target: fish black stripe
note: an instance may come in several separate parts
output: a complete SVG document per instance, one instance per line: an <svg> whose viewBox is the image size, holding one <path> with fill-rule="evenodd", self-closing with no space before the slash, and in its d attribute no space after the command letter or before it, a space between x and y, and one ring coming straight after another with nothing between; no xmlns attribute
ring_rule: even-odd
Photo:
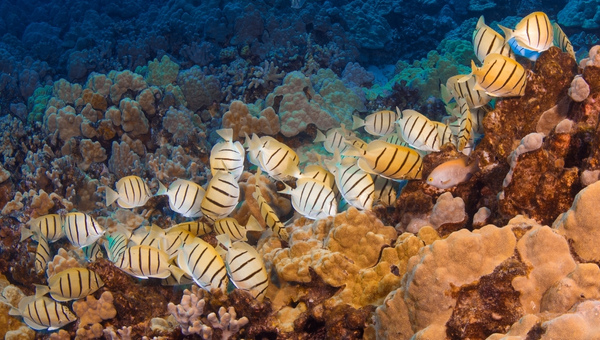
<svg viewBox="0 0 600 340"><path fill-rule="evenodd" d="M395 176L397 173L401 171L407 161L408 157L410 156L410 152L406 152L405 158L404 159L400 166L393 174L389 175L391 177Z"/></svg>
<svg viewBox="0 0 600 340"><path fill-rule="evenodd" d="M214 200L209 197L205 197L205 199L212 203L216 206L220 208L229 208L236 205L224 205ZM214 211L209 210L211 209L206 209L205 207L205 210L209 211L214 213Z"/></svg>
<svg viewBox="0 0 600 340"><path fill-rule="evenodd" d="M58 303L54 303L54 315L56 316L57 320L58 321L62 323L63 321L59 313L59 305ZM61 308L61 311L63 315L64 315L66 320L64 320L64 321L68 321L69 319L65 313L64 314L64 309Z"/></svg>
<svg viewBox="0 0 600 340"><path fill-rule="evenodd" d="M265 165L267 165L272 159L282 148L281 147L279 148L270 156Z"/></svg>
<svg viewBox="0 0 600 340"><path fill-rule="evenodd" d="M520 78L519 79L515 84L512 89L514 90L522 81L525 76L525 71L523 71ZM525 83L524 81L523 84ZM520 91L519 92L520 94Z"/></svg>
<svg viewBox="0 0 600 340"><path fill-rule="evenodd" d="M497 38L497 35L495 34L493 34L493 39L491 43L489 44L488 51L487 49L486 55L490 54Z"/></svg>
<svg viewBox="0 0 600 340"><path fill-rule="evenodd" d="M408 136L412 136L412 132L418 120L418 117L415 115L411 116L413 117L409 117L409 121L412 118L414 118L414 121L409 132ZM413 141L416 139L414 138L409 138Z"/></svg>
<svg viewBox="0 0 600 340"><path fill-rule="evenodd" d="M497 62L497 60L494 60L486 72L483 76L482 79L484 80L481 82L482 84L485 83L485 78L486 80L489 73L493 68L493 67Z"/></svg>
<svg viewBox="0 0 600 340"><path fill-rule="evenodd" d="M251 287L249 288L252 289L253 289L262 285L268 282L268 277L266 277L264 281L260 282L257 283ZM264 289L266 289L266 287L265 287L261 292L265 290ZM257 294L257 296L261 295L259 294L261 293Z"/></svg>
<svg viewBox="0 0 600 340"><path fill-rule="evenodd" d="M471 103L475 103L472 92L469 86L469 82L467 81L464 83L466 87L466 92L471 102Z"/></svg>
<svg viewBox="0 0 600 340"><path fill-rule="evenodd" d="M173 200L174 205L177 201L177 199L179 192L179 191L183 185L184 184L180 184L180 186L179 184L175 193L175 195L173 199Z"/></svg>
<svg viewBox="0 0 600 340"><path fill-rule="evenodd" d="M540 25L537 14L535 17L536 22L537 34L538 41L536 46L539 47L541 40L541 32Z"/></svg>
<svg viewBox="0 0 600 340"><path fill-rule="evenodd" d="M45 304L43 300L38 300L33 304L34 306L35 311L37 318L37 323L41 325L44 325L39 313L37 304L40 302L44 303L44 308L45 306Z"/></svg>
<svg viewBox="0 0 600 340"><path fill-rule="evenodd" d="M392 156L392 157L388 163L386 168L380 172L384 173L388 170L394 161L397 154L399 150L398 148L394 148L394 152Z"/></svg>
<svg viewBox="0 0 600 340"><path fill-rule="evenodd" d="M387 150L387 146L385 149L384 147L382 151L376 158L374 164L374 168L375 170L378 166L378 163L380 159Z"/></svg>
<svg viewBox="0 0 600 340"><path fill-rule="evenodd" d="M408 174L412 171L416 164L418 164L420 159L420 155L419 157L417 157L415 161L407 173ZM417 173L418 175L419 170Z"/></svg>
<svg viewBox="0 0 600 340"><path fill-rule="evenodd" d="M142 189L141 185L142 179L136 177L136 182L138 186L139 194L140 197L139 198L137 202L139 203L141 201L142 195Z"/></svg>
<svg viewBox="0 0 600 340"><path fill-rule="evenodd" d="M49 223L47 218L44 218L45 226L45 235L49 235ZM40 229L41 231L41 226ZM41 222L40 223L41 225Z"/></svg>
<svg viewBox="0 0 600 340"><path fill-rule="evenodd" d="M221 182L226 184L236 189L240 187L235 183L232 183L228 181L221 178L217 179Z"/></svg>
<svg viewBox="0 0 600 340"><path fill-rule="evenodd" d="M310 183L312 184L308 193L305 197L305 200L303 209L306 210L306 206L308 205L308 201L311 196L312 192L314 188L315 184L314 182ZM305 188L307 184L308 185L307 183L305 186Z"/></svg>
<svg viewBox="0 0 600 340"><path fill-rule="evenodd" d="M325 189L325 186L323 185L321 185L319 192L315 200L313 200L313 204L311 208L311 211L315 211L314 210L315 205L319 202L324 189ZM323 201L324 203L324 200Z"/></svg>
<svg viewBox="0 0 600 340"><path fill-rule="evenodd" d="M82 295L83 285L83 281L81 275L81 271L79 270L77 270L77 275L79 286L79 291L77 295L75 296L80 296Z"/></svg>
<svg viewBox="0 0 600 340"><path fill-rule="evenodd" d="M68 287L69 293L69 297L73 296L72 293L72 286L70 273L67 273L67 279L66 279ZM61 278L61 283L62 281L62 276Z"/></svg>
<svg viewBox="0 0 600 340"><path fill-rule="evenodd" d="M230 194L226 191L215 186L212 186L213 189L225 196L232 197L232 198L236 198L238 197Z"/></svg>
<svg viewBox="0 0 600 340"><path fill-rule="evenodd" d="M123 183L123 187L125 194L126 197L129 203L131 201L129 197L129 195L127 183ZM131 178L128 178L129 184L131 186L132 186L131 182Z"/></svg>
<svg viewBox="0 0 600 340"><path fill-rule="evenodd" d="M183 200L182 198L181 203L179 207L177 208L178 210L182 208L183 205L186 201L187 195L190 185L188 185L190 184L186 185L186 189L185 190Z"/></svg>
<svg viewBox="0 0 600 340"><path fill-rule="evenodd" d="M355 180L354 184L351 186L352 187L345 192L349 192L353 189L361 182L367 177L365 176L369 176L370 175L365 173L363 176L356 181ZM357 168L357 170L353 175L361 169Z"/></svg>
<svg viewBox="0 0 600 340"><path fill-rule="evenodd" d="M255 275L262 271L262 268L258 268L256 271L250 274L244 278L240 280L236 280L239 282L243 282L250 279Z"/></svg>
<svg viewBox="0 0 600 340"><path fill-rule="evenodd" d="M218 255L217 255L213 256L213 257L208 264L204 269L204 270L199 277L203 277L205 274L209 269L212 265L212 264L215 260Z"/></svg>
<svg viewBox="0 0 600 340"><path fill-rule="evenodd" d="M491 89L494 84L501 76L503 72L505 65L506 67L507 61L505 60L503 60L503 63L498 72L496 72L496 75L493 81L489 83L488 88L490 88Z"/></svg>
<svg viewBox="0 0 600 340"><path fill-rule="evenodd" d="M279 167L287 157L289 153L289 150L286 150L285 154L281 157L279 161L275 166L270 169L273 170Z"/></svg>
<svg viewBox="0 0 600 340"><path fill-rule="evenodd" d="M252 262L257 258L254 257L250 257L250 259L241 264L238 268L231 272L232 275L242 269L248 264ZM244 254L246 253L248 252L244 252ZM231 262L233 263L233 259Z"/></svg>
<svg viewBox="0 0 600 340"><path fill-rule="evenodd" d="M195 193L194 198L192 202L192 203L188 209L184 214L187 214L195 205L196 201L198 197L199 190L196 186L196 195Z"/></svg>
<svg viewBox="0 0 600 340"><path fill-rule="evenodd" d="M346 185L359 170L361 169L356 166L350 166L344 171L344 175L341 177L343 178L348 170L353 169L353 168L356 169L354 172L347 177L345 177L345 181L343 182L341 187L344 188ZM349 189L345 191L348 192L352 189ZM352 186L353 188L355 184L356 186L356 181L353 186Z"/></svg>
<svg viewBox="0 0 600 340"><path fill-rule="evenodd" d="M221 266L213 275L210 280L211 285L212 283L215 279L218 274L225 269L224 266ZM220 280L219 287L221 286L221 282L223 281L223 278ZM224 275L225 277L227 276L225 275Z"/></svg>
<svg viewBox="0 0 600 340"><path fill-rule="evenodd" d="M208 247L205 247L197 258L195 262L191 272L194 273L196 272L196 268L199 262L205 253L208 249ZM191 259L193 254L198 248L202 244L197 244L190 253L189 259Z"/></svg>
<svg viewBox="0 0 600 340"><path fill-rule="evenodd" d="M156 271L153 273L152 272L152 267L151 265L149 269L151 274L157 274L159 271L161 267L161 261L158 251L156 254L156 263L157 261L156 267Z"/></svg>
<svg viewBox="0 0 600 340"><path fill-rule="evenodd" d="M266 290L268 287L268 285L266 285L257 295L256 293L256 297L263 295Z"/></svg>
<svg viewBox="0 0 600 340"><path fill-rule="evenodd" d="M478 41L476 45L477 45L476 50L479 55L480 47L481 43L485 34L484 34L487 29L488 28L483 28L485 29L480 29L476 34L480 35Z"/></svg>
<svg viewBox="0 0 600 340"><path fill-rule="evenodd" d="M361 190L357 196L357 198L361 196L367 189L372 188L375 186L371 183L367 183L363 189ZM369 198L373 193L373 191L371 191L368 195L367 194L363 203L363 206L365 206ZM370 176L369 174L365 174L365 177L362 178L366 178L366 176Z"/></svg>
<svg viewBox="0 0 600 340"><path fill-rule="evenodd" d="M330 190L327 195L322 201L321 208L319 209L323 210L325 205L325 203L329 201L329 197L332 196L333 193L334 192Z"/></svg>
<svg viewBox="0 0 600 340"><path fill-rule="evenodd" d="M515 66L508 77L507 78L503 85L496 91L499 91L503 89L509 82L512 78L514 74L518 67L518 65L515 65Z"/></svg>

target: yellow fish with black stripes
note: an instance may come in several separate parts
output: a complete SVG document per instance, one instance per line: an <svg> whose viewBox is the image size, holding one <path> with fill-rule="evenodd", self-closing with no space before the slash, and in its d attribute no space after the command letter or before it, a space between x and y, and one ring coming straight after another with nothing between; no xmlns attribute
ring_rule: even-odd
<svg viewBox="0 0 600 340"><path fill-rule="evenodd" d="M159 189L156 195L167 195L169 199L170 209L186 217L192 218L202 216L201 205L206 190L194 182L182 179L177 179L167 189L163 184L159 182Z"/></svg>
<svg viewBox="0 0 600 340"><path fill-rule="evenodd" d="M212 231L212 227L207 223L197 220L198 221L181 222L183 223L176 224L164 230L165 233L176 230L184 230L196 236L201 236L209 233Z"/></svg>
<svg viewBox="0 0 600 340"><path fill-rule="evenodd" d="M63 229L68 240L74 245L80 248L90 245L98 240L105 232L105 231L94 218L86 214L79 212L71 212L67 213L63 221Z"/></svg>
<svg viewBox="0 0 600 340"><path fill-rule="evenodd" d="M236 288L250 292L251 295L261 303L269 285L269 276L262 257L255 248L245 242L241 241L232 242L227 234L222 234L217 236L217 240L224 245L226 252L225 260L227 272L230 280Z"/></svg>
<svg viewBox="0 0 600 340"><path fill-rule="evenodd" d="M227 273L224 261L214 247L200 238L195 238L188 244L184 245L178 254L177 261L178 266L182 269L184 273L191 277L197 285L209 292L213 289L221 290L222 292L226 292L228 281Z"/></svg>
<svg viewBox="0 0 600 340"><path fill-rule="evenodd" d="M227 216L234 210L239 201L240 190L239 185L233 174L225 171L218 171L209 182L204 196L201 203L201 210L205 217L212 221L214 221Z"/></svg>
<svg viewBox="0 0 600 340"><path fill-rule="evenodd" d="M210 160L211 172L213 176L219 171L228 171L233 174L236 180L239 179L244 170L245 151L242 145L239 141L233 141L233 129L229 128L225 129L221 129L216 131L224 140L215 144L211 150L209 162Z"/></svg>
<svg viewBox="0 0 600 340"><path fill-rule="evenodd" d="M459 104L461 115L459 119L459 129L456 138L457 143L456 145L458 151L462 151L472 138L472 129L473 125L471 112L468 106L464 100L460 100Z"/></svg>
<svg viewBox="0 0 600 340"><path fill-rule="evenodd" d="M164 237L159 240L159 248L168 254L169 260L171 260L177 257L178 253L182 246L191 242L196 236L191 233L181 229L173 230L164 233Z"/></svg>
<svg viewBox="0 0 600 340"><path fill-rule="evenodd" d="M46 238L47 242L52 243L57 241L65 236L63 229L63 222L61 216L57 214L47 214L31 220L28 222L29 228L21 228L21 241L25 240L35 234L38 235L42 235Z"/></svg>
<svg viewBox="0 0 600 340"><path fill-rule="evenodd" d="M62 302L81 299L86 297L91 294L92 294L104 285L104 283L97 273L86 268L80 267L72 267L55 274L48 279L48 285L46 286L37 285L36 294L38 297L49 293L54 300Z"/></svg>
<svg viewBox="0 0 600 340"><path fill-rule="evenodd" d="M349 204L360 210L371 210L373 202L374 188L373 180L369 173L360 168L357 164L357 159L352 157L341 158L340 154L336 151L332 160L326 161L327 168L334 174L336 185L345 201ZM331 199L335 198L333 192L330 193Z"/></svg>
<svg viewBox="0 0 600 340"><path fill-rule="evenodd" d="M554 31L550 20L546 14L538 11L530 14L523 18L516 26L514 30L498 25L505 32L505 39L507 42L514 38L518 45L526 49L539 52L545 51L553 46L554 38Z"/></svg>
<svg viewBox="0 0 600 340"><path fill-rule="evenodd" d="M252 194L253 198L257 201L259 208L260 214L267 227L272 231L274 235L277 235L281 240L288 241L289 236L285 227L273 209L268 203L261 193L258 183L260 183L260 176L261 172L259 167L255 175L255 183L256 183L254 192Z"/></svg>
<svg viewBox="0 0 600 340"><path fill-rule="evenodd" d="M552 24L553 30L554 40L553 42L555 46L559 47L562 51L567 53L573 57L573 59L577 59L575 53L573 46L567 36L562 29L556 22Z"/></svg>
<svg viewBox="0 0 600 340"><path fill-rule="evenodd" d="M22 317L24 322L31 328L38 331L53 331L62 327L78 319L68 307L46 296L41 296L35 295L23 297L19 302L18 307L12 307L9 311L9 315ZM10 305L6 300L5 302Z"/></svg>
<svg viewBox="0 0 600 340"><path fill-rule="evenodd" d="M232 241L247 241L247 232L250 231L263 231L263 230L259 223L253 215L250 215L249 219L245 226L241 225L235 218L231 217L227 217L216 220L214 224L214 230L217 235L226 234L229 236Z"/></svg>
<svg viewBox="0 0 600 340"><path fill-rule="evenodd" d="M352 132L347 130L344 124L341 124L341 126L337 128L332 128L328 130L325 134L317 129L317 134L312 143L318 143L322 142L324 149L333 154L335 149L342 151L347 147L345 143L345 139L356 135Z"/></svg>
<svg viewBox="0 0 600 340"><path fill-rule="evenodd" d="M479 61L483 62L486 56L492 53L498 53L513 58L514 56L510 47L505 41L504 37L490 27L485 22L483 14L478 20L472 38L472 43L474 48L474 52Z"/></svg>
<svg viewBox="0 0 600 340"><path fill-rule="evenodd" d="M114 264L119 268L130 275L141 279L156 278L164 279L172 275L178 280L183 276L184 272L179 268L169 262L169 258L166 252L154 247L145 245L136 245L128 248Z"/></svg>
<svg viewBox="0 0 600 340"><path fill-rule="evenodd" d="M36 273L42 273L46 268L48 262L51 256L49 243L44 235L37 236L38 244L36 248L35 259L35 267Z"/></svg>
<svg viewBox="0 0 600 340"><path fill-rule="evenodd" d="M138 176L126 176L117 181L116 186L116 191L108 187L104 187L106 194L106 207L110 206L115 200L120 207L128 209L144 206L153 195L152 195L148 186L144 180Z"/></svg>
<svg viewBox="0 0 600 340"><path fill-rule="evenodd" d="M401 112L396 106L399 118L396 123L400 126L401 135L402 139L408 143L412 147L419 150L428 152L439 151L439 138L436 126L425 116L417 111L408 109Z"/></svg>
<svg viewBox="0 0 600 340"><path fill-rule="evenodd" d="M293 189L284 182L285 188L278 193L287 194L291 196L292 205L297 212L309 219L318 219L325 218L329 216L334 216L337 212L337 202L332 188L322 181L308 178L304 178L296 182L296 188Z"/></svg>
<svg viewBox="0 0 600 340"><path fill-rule="evenodd" d="M447 83L447 87L457 102L461 98L465 100L470 108L477 108L485 105L490 102L492 98L484 91L476 89L476 78L471 74L466 75L458 75L450 78Z"/></svg>
<svg viewBox="0 0 600 340"><path fill-rule="evenodd" d="M520 63L513 59L496 53L492 53L485 58L482 68L477 67L473 61L471 61L472 67L472 74L476 77L477 83L475 87L476 89L485 91L489 95L495 97L500 97L523 96L527 81L527 72Z"/></svg>
<svg viewBox="0 0 600 340"><path fill-rule="evenodd" d="M367 173L379 175L393 180L416 179L421 179L422 173L422 157L416 150L398 145L392 144L380 140L376 140L369 143L366 150L355 149L346 151L345 155L359 158L357 165Z"/></svg>
<svg viewBox="0 0 600 340"><path fill-rule="evenodd" d="M377 136L383 136L389 134L395 130L395 121L399 118L397 112L389 110L381 110L376 112L375 112L368 115L363 119L357 116L353 116L353 125L352 130L355 130L361 127L364 127L365 131L372 135ZM340 153L344 151L341 149Z"/></svg>

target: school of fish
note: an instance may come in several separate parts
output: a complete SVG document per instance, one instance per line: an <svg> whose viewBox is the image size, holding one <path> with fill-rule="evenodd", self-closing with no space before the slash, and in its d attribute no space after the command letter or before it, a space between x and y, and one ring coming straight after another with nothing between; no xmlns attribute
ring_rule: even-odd
<svg viewBox="0 0 600 340"><path fill-rule="evenodd" d="M258 184L262 173L277 181L282 181L285 188L279 192L289 196L295 212L309 219L319 219L334 215L350 205L362 210L371 210L374 204L393 206L403 181L425 179L426 183L441 189L448 189L469 179L477 170L477 160L469 162L467 158L483 131L482 119L493 107L493 99L501 97L522 96L526 89L528 72L515 58L519 56L535 61L542 52L555 45L574 57L573 47L560 27L541 12L535 12L522 19L514 29L501 27L504 37L485 24L483 15L477 23L472 40L477 61L473 61L471 74L451 76L440 90L448 115L443 122L433 121L415 110L384 109L370 114L363 118L354 115L351 131L343 125L325 132L318 131L314 143L323 143L323 147L332 157L301 168L300 158L292 148L272 137L254 135L245 137L245 147L238 141L234 141L231 128L216 131L223 140L213 146L209 158L212 177L204 186L185 179L175 179L168 186L158 183L158 191L154 195L145 180L137 176L128 176L117 180L114 189L105 187L106 206L116 205L125 209L143 207L152 197L165 196L171 211L191 220L165 228L154 225L141 226L133 231L120 227L109 233L90 215L75 211L62 215L50 214L30 220L27 228L22 228L21 241L31 237L37 244L35 256L35 269L39 274L46 270L52 257L51 244L65 237L74 247L81 248L90 262L103 255L123 272L140 279L158 278L166 285L196 284L209 292L219 290L226 293L233 287L247 291L259 301L263 299L270 280L262 258L254 247L248 243L247 232L268 232L284 241L288 240L290 231L263 195ZM20 315L31 328L38 330L54 330L76 320L67 303L88 296L104 285L100 276L84 267L67 269L47 278L47 285L37 285L35 295L24 298L10 310L10 315ZM259 208L259 216L251 216L245 226L230 215L240 202L240 188L238 181L244 171L246 158L256 169L256 182L252 196ZM440 146L450 142L466 156L440 164L424 178L422 160L428 153L440 151ZM199 237L212 232L217 235L218 245L214 246ZM355 131L363 127L368 135L363 140Z"/></svg>

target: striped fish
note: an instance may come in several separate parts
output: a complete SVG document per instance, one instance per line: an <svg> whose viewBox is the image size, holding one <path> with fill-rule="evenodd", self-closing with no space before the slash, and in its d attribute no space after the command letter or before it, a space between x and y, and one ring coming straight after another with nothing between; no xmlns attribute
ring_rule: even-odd
<svg viewBox="0 0 600 340"><path fill-rule="evenodd" d="M388 143L398 145L409 147L408 143L406 143L403 139L402 140L400 127L396 124L396 131L387 135L383 136L378 139ZM365 145L360 149L365 150L366 150L368 145L366 142Z"/></svg>
<svg viewBox="0 0 600 340"><path fill-rule="evenodd" d="M488 105L486 105L476 109L470 109L472 117L472 132L478 135L483 135L484 133L483 120L487 114L487 113L491 111L492 109L493 108Z"/></svg>
<svg viewBox="0 0 600 340"><path fill-rule="evenodd" d="M279 219L279 218L272 208L268 203L261 193L260 188L257 184L253 193L252 194L253 198L257 201L259 208L261 216L267 227L276 235L281 239L285 241L289 240L289 236L283 224ZM260 183L259 176L260 178L260 168L256 174L256 183Z"/></svg>
<svg viewBox="0 0 600 340"><path fill-rule="evenodd" d="M152 197L149 187L143 179L137 176L126 176L117 181L116 186L116 191L108 187L105 187L106 197L106 207L110 206L115 200L120 207L128 209L144 206L148 200Z"/></svg>
<svg viewBox="0 0 600 340"><path fill-rule="evenodd" d="M52 298L57 301L64 302L80 299L92 294L104 285L103 281L95 272L85 268L73 267L62 271L52 276L48 280L48 286L37 286L36 295L42 296L49 292Z"/></svg>
<svg viewBox="0 0 600 340"><path fill-rule="evenodd" d="M168 255L163 251L155 247L144 245L137 245L128 248L114 265L130 275L141 279L156 278L164 279L173 274L178 281L184 273L181 269L169 262Z"/></svg>
<svg viewBox="0 0 600 340"><path fill-rule="evenodd" d="M373 175L374 186L375 190L374 189L373 203L379 203L387 207L396 205L397 190L396 189L398 185L395 181L389 179L381 176Z"/></svg>
<svg viewBox="0 0 600 340"><path fill-rule="evenodd" d="M100 238L106 231L98 224L98 222L89 215L79 212L72 212L65 215L63 223L63 229L69 241L74 245L80 248L90 245Z"/></svg>
<svg viewBox="0 0 600 340"><path fill-rule="evenodd" d="M389 110L381 110L368 115L367 115L364 120L357 116L353 116L353 125L352 130L355 130L361 127L364 127L366 132L372 135L377 136L383 136L389 134L395 130L395 121L399 118L396 112ZM340 152L344 152L341 149Z"/></svg>
<svg viewBox="0 0 600 340"><path fill-rule="evenodd" d="M63 327L68 324L77 320L77 318L68 307L45 296L39 297L35 295L23 297L20 301L17 308L14 307L9 310L9 315L18 316L22 316L25 323L31 328L38 331L52 331Z"/></svg>
<svg viewBox="0 0 600 340"><path fill-rule="evenodd" d="M229 173L230 172L218 171L210 181L203 199L201 203L201 211L207 218L213 221L228 216L235 208L239 201L240 190L239 185L233 174Z"/></svg>
<svg viewBox="0 0 600 340"><path fill-rule="evenodd" d="M471 108L477 108L485 105L490 102L492 98L484 91L475 89L476 85L476 78L471 74L467 75L460 75L452 77L448 81L449 84L451 79L453 80L448 88L457 102L461 98L466 99L467 105ZM458 77L457 79L454 77Z"/></svg>
<svg viewBox="0 0 600 340"><path fill-rule="evenodd" d="M57 241L65 236L62 226L62 220L59 214L48 214L43 216L33 219L28 222L29 228L21 228L21 242L31 236L35 233L37 235L43 235L48 242L52 243Z"/></svg>
<svg viewBox="0 0 600 340"><path fill-rule="evenodd" d="M212 227L208 224L204 222L200 221L192 221L190 222L185 222L174 225L169 228L164 230L167 233L171 231L180 230L184 230L196 236L201 236L209 233L212 231Z"/></svg>
<svg viewBox="0 0 600 340"><path fill-rule="evenodd" d="M476 77L477 83L475 89L483 89L489 95L495 97L523 96L527 80L526 71L523 66L513 59L497 54L489 54L486 58L481 68L478 68L472 60L472 74Z"/></svg>
<svg viewBox="0 0 600 340"><path fill-rule="evenodd" d="M476 28L473 33L472 40L475 55L476 55L480 62L483 62L486 56L492 53L497 53L511 57L510 53L511 51L505 42L505 39L497 32L487 25L485 23L484 18L482 15L476 24Z"/></svg>
<svg viewBox="0 0 600 340"><path fill-rule="evenodd" d="M326 163L330 171L334 174L336 185L346 202L360 210L371 210L373 202L374 186L373 180L371 176L357 165L357 159L352 157L348 157L341 159L340 154L336 152L333 159ZM334 196L332 192L331 196Z"/></svg>
<svg viewBox="0 0 600 340"><path fill-rule="evenodd" d="M247 222L246 226L242 226L235 218L230 217L222 218L216 221L214 225L214 230L217 235L226 234L233 241L247 241L247 231L264 231L260 225L256 220L254 216L250 215L249 221Z"/></svg>
<svg viewBox="0 0 600 340"><path fill-rule="evenodd" d="M261 303L269 285L269 276L262 257L255 248L243 241L232 242L226 234L216 236L217 238L224 246L227 250L225 258L226 267L229 278L236 288L250 292L251 295Z"/></svg>
<svg viewBox="0 0 600 340"><path fill-rule="evenodd" d="M87 246L86 246L82 248L85 258L88 262L93 262L97 260L98 258L102 258L103 256L101 248L101 247L97 242Z"/></svg>
<svg viewBox="0 0 600 340"><path fill-rule="evenodd" d="M333 128L329 130L324 134L319 130L317 128L317 135L313 142L316 143L323 142L323 146L328 152L333 153L337 148L341 152L347 148L347 146L345 143L345 138L354 136L354 133L345 129L345 125L341 124L340 128Z"/></svg>
<svg viewBox="0 0 600 340"><path fill-rule="evenodd" d="M535 50L529 49L520 45L519 44L515 38L513 37L507 41L507 43L514 52L514 54L519 56L524 57L532 61L536 61L538 59L542 52L537 51Z"/></svg>
<svg viewBox="0 0 600 340"><path fill-rule="evenodd" d="M208 243L199 238L195 238L190 244L184 245L182 249L178 252L177 262L180 268L198 284L202 288L209 292L213 289L218 289L225 293L228 283L227 273L225 264L215 248Z"/></svg>
<svg viewBox="0 0 600 340"><path fill-rule="evenodd" d="M165 237L165 230L154 224L149 226L140 227L136 229L130 237L130 241L137 245L145 245L154 247L159 249L159 244L161 239Z"/></svg>
<svg viewBox="0 0 600 340"><path fill-rule="evenodd" d="M108 260L114 263L118 261L119 259L127 249L128 243L129 243L129 239L125 233L118 231L106 236L106 242L104 242L104 246L107 253Z"/></svg>
<svg viewBox="0 0 600 340"><path fill-rule="evenodd" d="M159 249L160 249L167 253L170 260L175 258L182 246L182 245L190 243L195 237L194 235L184 230L176 230L165 233L164 238L161 238L159 244Z"/></svg>
<svg viewBox="0 0 600 340"><path fill-rule="evenodd" d="M159 182L159 189L156 195L167 195L169 199L170 209L186 217L192 218L202 216L201 208L200 206L206 191L199 185L191 181L182 179L178 179L171 184L168 189L163 184Z"/></svg>
<svg viewBox="0 0 600 340"><path fill-rule="evenodd" d="M463 103L459 103L461 112L461 116L459 120L459 125L460 127L456 137L457 143L457 150L461 152L472 138L472 117L471 112L465 102L461 102Z"/></svg>
<svg viewBox="0 0 600 340"><path fill-rule="evenodd" d="M225 140L215 144L211 150L210 159L211 172L214 177L217 171L228 171L233 174L237 182L244 170L245 150L239 141L233 142L233 129L229 128L227 129L222 129L215 131Z"/></svg>
<svg viewBox="0 0 600 340"><path fill-rule="evenodd" d="M261 169L267 173L270 176L277 180L284 180L290 177L296 177L300 172L298 166L299 162L299 158L295 151L283 143L276 141L270 141L261 150L258 159Z"/></svg>
<svg viewBox="0 0 600 340"><path fill-rule="evenodd" d="M291 187L284 183L285 189L278 192L290 195L292 204L296 211L308 219L320 219L330 216L334 216L337 212L337 203L333 189L321 181L307 178L296 183L296 188L292 189Z"/></svg>
<svg viewBox="0 0 600 340"><path fill-rule="evenodd" d="M436 126L426 117L420 113L414 110L404 110L401 112L397 107L396 109L400 118L396 121L400 127L402 139L415 149L426 151L439 151L439 140Z"/></svg>
<svg viewBox="0 0 600 340"><path fill-rule="evenodd" d="M304 170L299 177L296 182L297 187L304 179L314 180L322 183L331 188L333 188L335 182L333 174L326 169L321 166L322 165L314 164L313 165L309 165L304 168Z"/></svg>
<svg viewBox="0 0 600 340"><path fill-rule="evenodd" d="M526 49L541 52L546 50L553 46L554 35L553 28L547 15L542 12L533 12L522 19L516 26L514 30L498 25L505 32L505 40L508 41L513 37L518 45Z"/></svg>
<svg viewBox="0 0 600 340"><path fill-rule="evenodd" d="M270 143L279 143L276 139L270 136L266 136L258 137L259 136L253 133L251 138L245 132L245 142L244 146L246 147L248 160L254 165L260 167L259 158L263 148L264 148Z"/></svg>
<svg viewBox="0 0 600 340"><path fill-rule="evenodd" d="M367 173L379 175L393 180L414 179L421 179L422 173L422 158L420 154L413 149L384 142L379 140L370 142L366 151L355 149L345 153L350 155L359 157L357 165Z"/></svg>
<svg viewBox="0 0 600 340"><path fill-rule="evenodd" d="M35 260L35 267L36 273L41 273L46 270L47 264L51 256L49 244L45 236L41 235L36 238L38 238L38 244L36 249Z"/></svg>
<svg viewBox="0 0 600 340"><path fill-rule="evenodd" d="M569 53L567 54L571 55L575 60L576 58L573 46L567 36L561 28L557 23L552 23L553 31L553 44L558 47L564 52Z"/></svg>

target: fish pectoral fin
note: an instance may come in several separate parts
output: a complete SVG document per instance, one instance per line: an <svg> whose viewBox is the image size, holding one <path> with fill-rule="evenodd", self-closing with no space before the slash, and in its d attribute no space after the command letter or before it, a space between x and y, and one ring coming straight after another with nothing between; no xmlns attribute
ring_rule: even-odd
<svg viewBox="0 0 600 340"><path fill-rule="evenodd" d="M444 185L445 185L449 183L451 179L448 179L444 181L443 180L439 182Z"/></svg>

